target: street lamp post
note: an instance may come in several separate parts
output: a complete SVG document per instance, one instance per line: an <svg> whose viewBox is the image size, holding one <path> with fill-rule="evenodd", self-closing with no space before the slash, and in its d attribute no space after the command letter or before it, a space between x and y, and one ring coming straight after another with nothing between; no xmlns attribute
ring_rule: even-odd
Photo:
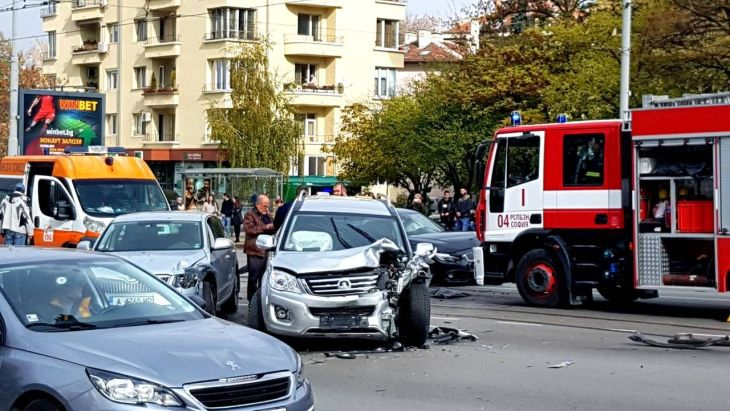
<svg viewBox="0 0 730 411"><path fill-rule="evenodd" d="M12 0L11 37L10 41L11 47L11 60L10 83L9 125L8 144L8 155L18 155L18 99L19 77L18 57L15 45L17 34L16 4L17 0Z"/></svg>
<svg viewBox="0 0 730 411"><path fill-rule="evenodd" d="M625 0L623 3L622 30L621 70L620 73L620 107L619 118L623 120L628 120L630 90L629 86L630 80L630 63L631 41L631 30L632 8L632 4L631 0Z"/></svg>

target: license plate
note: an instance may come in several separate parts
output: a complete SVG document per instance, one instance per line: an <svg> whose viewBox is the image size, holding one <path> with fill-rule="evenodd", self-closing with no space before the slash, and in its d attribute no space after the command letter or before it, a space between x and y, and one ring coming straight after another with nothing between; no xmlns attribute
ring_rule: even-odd
<svg viewBox="0 0 730 411"><path fill-rule="evenodd" d="M320 328L327 329L345 329L367 327L368 324L367 317L357 316L320 316Z"/></svg>
<svg viewBox="0 0 730 411"><path fill-rule="evenodd" d="M109 295L108 298L109 304L112 305L119 306L129 304L150 303L154 303L154 296L150 295Z"/></svg>

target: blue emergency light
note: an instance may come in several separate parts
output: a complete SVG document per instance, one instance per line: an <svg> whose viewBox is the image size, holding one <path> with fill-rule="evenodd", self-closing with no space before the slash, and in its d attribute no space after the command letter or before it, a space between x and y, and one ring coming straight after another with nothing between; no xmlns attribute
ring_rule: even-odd
<svg viewBox="0 0 730 411"><path fill-rule="evenodd" d="M566 113L562 113L558 115L556 120L558 124L559 123L567 123L568 121L568 116Z"/></svg>
<svg viewBox="0 0 730 411"><path fill-rule="evenodd" d="M512 126L520 126L522 122L521 115L522 114L518 111L513 111L511 114L511 120Z"/></svg>

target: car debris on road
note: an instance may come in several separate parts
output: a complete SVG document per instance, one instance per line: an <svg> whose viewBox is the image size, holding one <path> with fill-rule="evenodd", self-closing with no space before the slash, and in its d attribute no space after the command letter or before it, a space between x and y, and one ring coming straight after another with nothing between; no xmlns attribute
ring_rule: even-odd
<svg viewBox="0 0 730 411"><path fill-rule="evenodd" d="M717 346L730 347L730 335L723 336L719 337L699 338L694 337L691 333L678 334L673 337L674 338L668 339L666 343L647 338L639 332L637 332L627 337L633 341L655 347L679 349L694 349L712 346Z"/></svg>
<svg viewBox="0 0 730 411"><path fill-rule="evenodd" d="M452 290L448 288L436 288L438 289L431 290L431 294L432 298L443 299L448 299L461 298L471 296L471 294L465 292L457 291Z"/></svg>

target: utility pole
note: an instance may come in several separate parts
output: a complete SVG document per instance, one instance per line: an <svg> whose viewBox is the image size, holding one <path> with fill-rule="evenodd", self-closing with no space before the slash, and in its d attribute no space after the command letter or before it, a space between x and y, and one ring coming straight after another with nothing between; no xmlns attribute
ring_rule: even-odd
<svg viewBox="0 0 730 411"><path fill-rule="evenodd" d="M620 86L620 107L619 118L623 120L628 120L629 101L630 93L630 66L631 36L632 0L624 0L623 5L622 30L622 38Z"/></svg>
<svg viewBox="0 0 730 411"><path fill-rule="evenodd" d="M18 99L19 77L18 57L15 45L17 34L16 4L17 0L12 0L11 37L11 60L10 83L10 98L8 146L8 155L18 155Z"/></svg>

